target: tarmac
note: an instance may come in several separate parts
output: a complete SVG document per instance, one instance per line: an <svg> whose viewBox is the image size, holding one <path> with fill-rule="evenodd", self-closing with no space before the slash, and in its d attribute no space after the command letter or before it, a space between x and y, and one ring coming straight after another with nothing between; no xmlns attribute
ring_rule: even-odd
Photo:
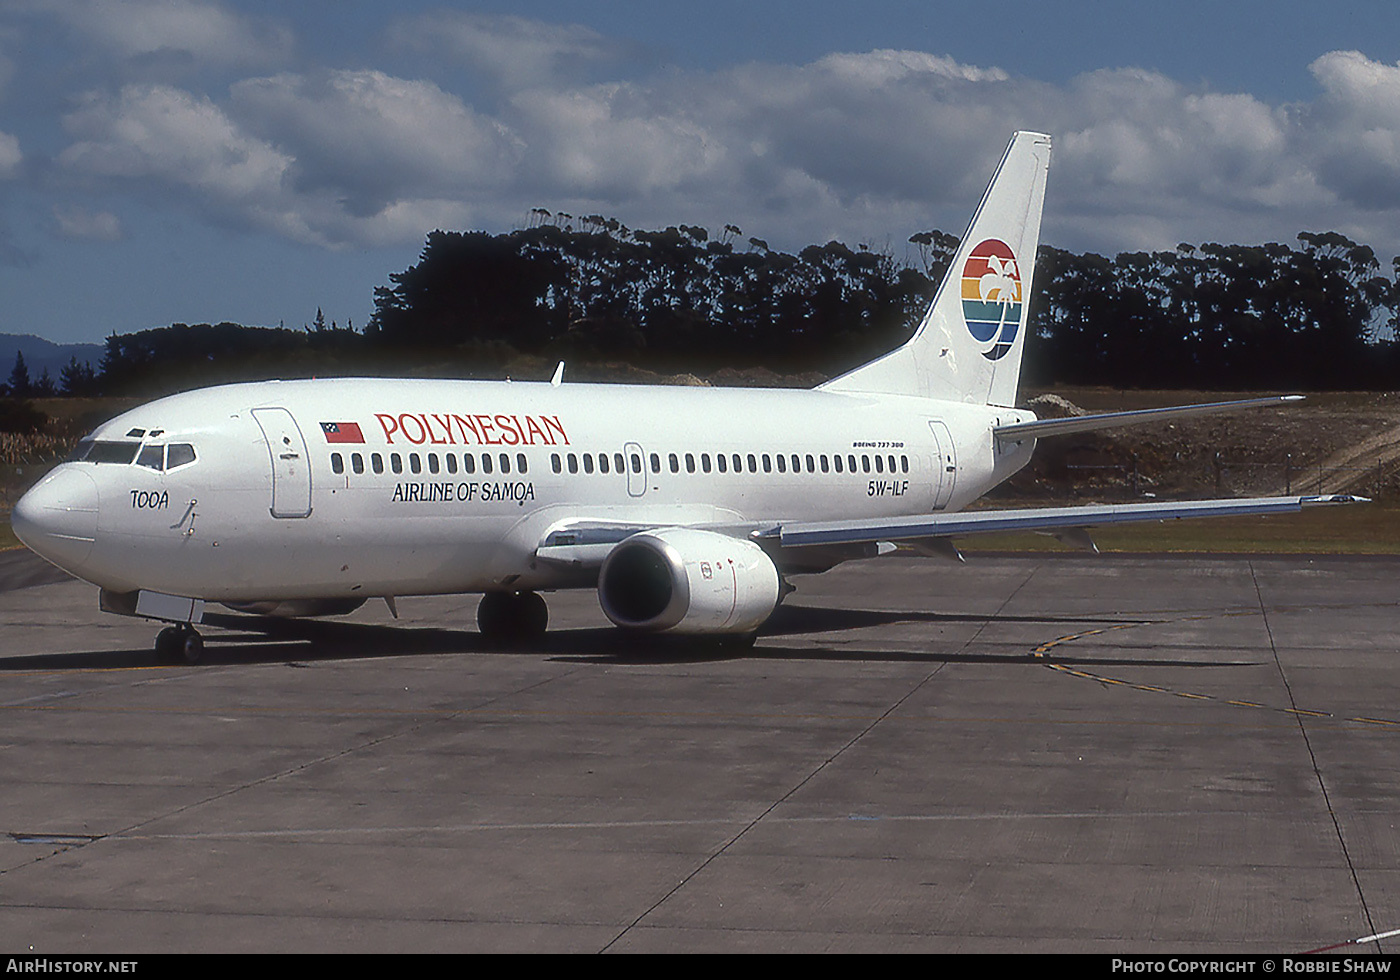
<svg viewBox="0 0 1400 980"><path fill-rule="evenodd" d="M1400 928L1400 655L1400 559L1040 555L862 561L804 579L749 652L625 637L607 624L591 592L550 595L551 633L537 647L491 651L473 630L476 597L400 598L398 620L378 601L339 621L276 621L212 611L201 665L156 666L153 623L99 613L96 592L16 550L0 556L0 952L19 954L207 952L904 952L1297 953ZM1354 952L1400 952L1400 937L1345 947Z"/></svg>

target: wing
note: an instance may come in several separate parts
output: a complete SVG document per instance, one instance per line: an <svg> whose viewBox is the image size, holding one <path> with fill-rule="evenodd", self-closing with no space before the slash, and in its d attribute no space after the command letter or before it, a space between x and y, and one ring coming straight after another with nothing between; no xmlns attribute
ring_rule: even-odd
<svg viewBox="0 0 1400 980"><path fill-rule="evenodd" d="M1048 419L997 426L993 430L994 438L1004 441L1018 441L1027 438L1044 438L1050 436L1144 424L1197 415L1220 414L1253 408L1274 407L1303 400L1302 395L1286 395L1251 399L1100 414L1058 419Z"/></svg>
<svg viewBox="0 0 1400 980"><path fill-rule="evenodd" d="M879 545L921 542L927 552L958 556L948 539L958 535L1035 530L1059 535L1068 543L1091 546L1085 528L1136 522L1291 513L1314 507L1367 502L1367 498L1350 495L1324 495L1088 505L1071 507L992 510L822 522L768 522L761 524L688 524L684 526L778 546L793 559L805 550L814 552L811 570L820 570L847 558L873 556L892 549ZM534 554L539 560L580 570L598 569L616 545L632 535L673 525L583 520L560 523L549 530ZM827 553L819 557L814 553L824 549Z"/></svg>
<svg viewBox="0 0 1400 980"><path fill-rule="evenodd" d="M1008 531L1058 531L1125 523L1174 519L1275 514L1296 512L1308 507L1364 502L1367 498L1335 494L1291 497L1265 497L1192 501L1091 505L1070 507L986 510L883 519L785 523L758 536L775 539L783 548L900 541Z"/></svg>

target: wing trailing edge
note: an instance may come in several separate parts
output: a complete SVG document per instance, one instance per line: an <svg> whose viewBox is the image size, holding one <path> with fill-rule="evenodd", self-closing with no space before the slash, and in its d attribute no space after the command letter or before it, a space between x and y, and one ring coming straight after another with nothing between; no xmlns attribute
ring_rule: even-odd
<svg viewBox="0 0 1400 980"><path fill-rule="evenodd" d="M1262 515L1296 512L1309 507L1367 502L1367 498L1341 494L1091 505L1068 507L974 511L879 520L787 523L769 533L785 548L884 541L898 542L907 540L1010 531L1048 531L1170 519Z"/></svg>

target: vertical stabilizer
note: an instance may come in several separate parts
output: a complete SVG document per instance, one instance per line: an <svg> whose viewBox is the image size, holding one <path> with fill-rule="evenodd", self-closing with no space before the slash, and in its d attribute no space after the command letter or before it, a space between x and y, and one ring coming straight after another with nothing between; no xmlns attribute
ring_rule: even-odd
<svg viewBox="0 0 1400 980"><path fill-rule="evenodd" d="M827 390L907 394L981 404L1013 406L1018 385L1050 153L1050 136L1020 131L1013 138L975 214L931 306L913 337L901 347L820 387Z"/></svg>

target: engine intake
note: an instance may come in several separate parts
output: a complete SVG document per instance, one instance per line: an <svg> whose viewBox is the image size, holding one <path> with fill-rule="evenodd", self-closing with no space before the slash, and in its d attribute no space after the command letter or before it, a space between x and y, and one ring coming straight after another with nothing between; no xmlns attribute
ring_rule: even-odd
<svg viewBox="0 0 1400 980"><path fill-rule="evenodd" d="M601 569L598 588L600 603L609 620L620 627L657 632L694 633L752 633L774 612L780 596L780 576L770 557L753 542L714 532L683 528L638 533L622 541L610 552Z"/></svg>

